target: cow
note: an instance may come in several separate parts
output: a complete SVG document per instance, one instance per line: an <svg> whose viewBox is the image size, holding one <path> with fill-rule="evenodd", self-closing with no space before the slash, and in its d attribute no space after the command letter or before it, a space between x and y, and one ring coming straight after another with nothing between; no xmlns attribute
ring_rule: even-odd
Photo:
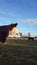
<svg viewBox="0 0 37 65"><path fill-rule="evenodd" d="M28 40L34 40L34 38L32 37L28 37Z"/></svg>
<svg viewBox="0 0 37 65"><path fill-rule="evenodd" d="M14 23L7 25L0 26L0 43L3 44L6 40L6 38L8 37L10 30L11 32L13 28L17 26L17 23L15 23L13 24ZM1 46L1 45L0 44L0 46Z"/></svg>

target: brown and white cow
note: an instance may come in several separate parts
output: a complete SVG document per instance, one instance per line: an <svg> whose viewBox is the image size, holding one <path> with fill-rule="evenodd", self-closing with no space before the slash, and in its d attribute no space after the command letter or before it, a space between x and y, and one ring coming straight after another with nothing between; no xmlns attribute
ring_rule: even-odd
<svg viewBox="0 0 37 65"><path fill-rule="evenodd" d="M8 37L9 33L10 32L14 29L13 28L17 26L17 23L13 24L13 23L9 25L6 25L0 26L0 43L4 43L5 42L7 37Z"/></svg>

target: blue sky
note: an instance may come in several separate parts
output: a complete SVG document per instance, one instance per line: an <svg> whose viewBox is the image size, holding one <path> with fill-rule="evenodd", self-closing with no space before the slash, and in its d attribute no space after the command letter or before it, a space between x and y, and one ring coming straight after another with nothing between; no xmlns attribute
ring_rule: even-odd
<svg viewBox="0 0 37 65"><path fill-rule="evenodd" d="M27 34L29 31L33 37L34 36L36 35L37 37L37 0L0 0L0 25L4 25L17 22L18 24L18 26L17 26L20 32L24 33L22 34Z"/></svg>

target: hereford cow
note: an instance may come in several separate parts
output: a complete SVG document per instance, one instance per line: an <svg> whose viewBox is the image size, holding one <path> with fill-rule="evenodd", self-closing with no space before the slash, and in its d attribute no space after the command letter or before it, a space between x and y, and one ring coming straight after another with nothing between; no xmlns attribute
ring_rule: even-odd
<svg viewBox="0 0 37 65"><path fill-rule="evenodd" d="M7 37L8 37L9 33L13 28L17 26L17 23L13 24L0 26L0 42L3 43L5 42Z"/></svg>

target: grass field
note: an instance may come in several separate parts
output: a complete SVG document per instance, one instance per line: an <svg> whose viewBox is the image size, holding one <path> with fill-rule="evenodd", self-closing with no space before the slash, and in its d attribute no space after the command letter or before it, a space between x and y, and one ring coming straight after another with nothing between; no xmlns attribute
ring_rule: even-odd
<svg viewBox="0 0 37 65"><path fill-rule="evenodd" d="M14 40L10 39L12 40L7 40L3 46L0 51L1 51L0 58L0 65L37 65L37 40L32 41L26 40L20 40L16 39L18 40Z"/></svg>

